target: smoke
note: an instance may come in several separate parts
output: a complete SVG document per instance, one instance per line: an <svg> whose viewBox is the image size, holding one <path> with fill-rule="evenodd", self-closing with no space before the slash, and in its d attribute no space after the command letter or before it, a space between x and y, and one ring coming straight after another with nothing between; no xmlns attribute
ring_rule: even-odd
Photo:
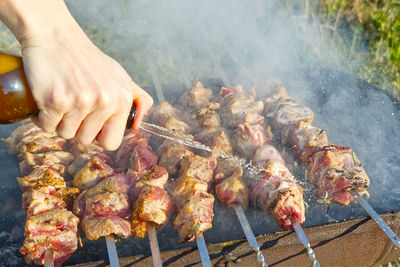
<svg viewBox="0 0 400 267"><path fill-rule="evenodd" d="M164 83L181 82L195 77L226 78L225 82L247 84L264 79L267 76L278 76L305 68L321 66L316 51L329 51L322 42L316 27L307 23L304 19L298 16L299 12L292 12L281 7L278 1L254 1L248 2L236 0L211 1L182 1L113 1L112 6L109 1L100 0L98 1L85 1L83 9L81 1L67 1L72 13L95 42L104 50L120 61L128 70L136 81L143 86L152 84L148 61L154 61L159 70L160 79ZM333 54L330 58L337 58Z"/></svg>

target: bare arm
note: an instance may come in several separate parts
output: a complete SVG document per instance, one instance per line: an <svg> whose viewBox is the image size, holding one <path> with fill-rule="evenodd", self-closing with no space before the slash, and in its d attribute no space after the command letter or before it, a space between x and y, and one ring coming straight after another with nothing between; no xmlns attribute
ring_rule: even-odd
<svg viewBox="0 0 400 267"><path fill-rule="evenodd" d="M47 131L57 131L60 136L68 139L74 137L83 143L90 143L96 139L107 149L113 150L120 146L128 115L133 102L136 106L136 115L134 127L138 127L144 115L151 107L153 100L147 93L134 83L124 69L114 60L103 53L91 42L71 15L62 0L0 0L0 18L13 33L21 44L25 71L36 102L40 110L37 124Z"/></svg>

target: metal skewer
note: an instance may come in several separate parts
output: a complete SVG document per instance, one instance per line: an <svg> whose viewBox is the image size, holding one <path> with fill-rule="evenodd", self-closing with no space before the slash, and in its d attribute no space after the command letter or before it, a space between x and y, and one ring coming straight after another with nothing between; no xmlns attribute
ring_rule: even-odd
<svg viewBox="0 0 400 267"><path fill-rule="evenodd" d="M159 248L158 242L157 235L154 223L149 222L148 224L147 222L147 227L148 235L150 243L150 246L152 254L153 263L154 267L162 267L162 261Z"/></svg>
<svg viewBox="0 0 400 267"><path fill-rule="evenodd" d="M352 193L353 196L358 202L361 206L370 216L372 218L391 240L396 246L400 247L400 239L391 229L381 218L376 212L362 196L357 193Z"/></svg>
<svg viewBox="0 0 400 267"><path fill-rule="evenodd" d="M113 267L119 267L119 261L115 243L114 236L111 234L107 236L105 236L107 249L109 258L110 266Z"/></svg>
<svg viewBox="0 0 400 267"><path fill-rule="evenodd" d="M247 240L250 246L254 249L257 254L257 260L261 263L263 267L268 267L268 266L265 262L264 256L263 255L260 249L253 232L241 206L237 205L233 205L233 207L238 218L241 226L245 234Z"/></svg>
<svg viewBox="0 0 400 267"><path fill-rule="evenodd" d="M203 267L212 267L211 261L209 256L205 241L203 236L202 234L196 237L196 242L199 252Z"/></svg>
<svg viewBox="0 0 400 267"><path fill-rule="evenodd" d="M302 226L297 222L292 222L293 227L299 239L299 240L306 248L308 256L312 259L313 263L312 266L315 267L320 267L320 265L317 259L316 258L315 254L305 233L303 230Z"/></svg>
<svg viewBox="0 0 400 267"><path fill-rule="evenodd" d="M54 253L53 249L50 248L45 251L44 260L44 266L47 267L54 267Z"/></svg>

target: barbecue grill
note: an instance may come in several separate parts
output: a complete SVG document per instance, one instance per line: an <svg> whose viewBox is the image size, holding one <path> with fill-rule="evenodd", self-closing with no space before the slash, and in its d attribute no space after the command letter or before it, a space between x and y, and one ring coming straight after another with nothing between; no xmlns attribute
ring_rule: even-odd
<svg viewBox="0 0 400 267"><path fill-rule="evenodd" d="M346 74L329 70L303 71L288 73L279 78L287 87L291 95L297 100L314 110L316 124L327 131L333 142L354 147L358 155L371 179L369 202L378 213L388 213L384 217L395 232L399 233L399 212L389 213L400 209L400 195L397 184L400 156L400 134L399 103L374 86ZM304 170L301 166L293 167L294 175L301 180L308 206L305 225L307 234L322 266L351 266L353 262L362 265L372 265L386 262L400 256L400 250L395 248L384 234L371 220L362 218L366 214L359 205L352 204L348 207L332 204L328 206L317 202L313 193L313 188L304 178ZM0 256L0 262L6 266L24 265L24 261L18 250L23 240L23 229L26 215L21 208L21 195L15 178L19 175L17 159L7 153L3 144L0 153L3 176L0 190L1 210L0 240L2 245ZM247 263L256 265L256 257L243 239L244 235L235 216L216 202L214 212L213 228L204 233L212 261L216 264L222 264L226 262L241 264ZM297 266L310 266L311 262L307 257L304 250L291 231L282 233L272 216L249 210L246 215L255 234L262 237L258 240L268 265ZM165 266L177 266L198 264L200 260L194 243L178 244L178 236L170 223L157 235ZM151 264L148 239L130 239L117 242L118 255L122 259L121 263L142 265ZM83 246L64 265L84 264L89 266L107 263L107 253L104 240L90 241L83 239ZM182 95L185 85L162 85L164 92L171 92L170 99L177 99L173 95ZM7 137L17 125L1 126L1 137ZM207 87L218 89L222 81L202 79ZM343 257L343 261L336 260L339 255L353 255L353 257ZM304 89L300 95L296 90L300 85ZM150 93L155 96L155 89L149 88ZM291 152L285 153L290 158ZM364 257L367 253L370 257Z"/></svg>

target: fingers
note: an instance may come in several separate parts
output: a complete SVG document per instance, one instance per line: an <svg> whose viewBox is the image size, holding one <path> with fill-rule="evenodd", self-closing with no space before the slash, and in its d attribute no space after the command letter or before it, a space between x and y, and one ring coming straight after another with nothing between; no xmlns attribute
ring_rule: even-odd
<svg viewBox="0 0 400 267"><path fill-rule="evenodd" d="M37 121L37 125L44 130L48 132L52 132L56 131L58 125L62 119L63 118L63 114L59 112L50 110L41 110L39 113Z"/></svg>
<svg viewBox="0 0 400 267"><path fill-rule="evenodd" d="M105 114L102 109L97 109L92 113L87 116L82 122L75 136L77 140L84 144L88 144L92 143L100 132L106 122L110 116L109 114Z"/></svg>
<svg viewBox="0 0 400 267"><path fill-rule="evenodd" d="M105 149L110 150L112 151L117 149L120 145L122 141L124 132L125 131L126 121L128 116L126 115L121 114L119 115L115 115L109 118L103 127L97 138L99 142Z"/></svg>
<svg viewBox="0 0 400 267"><path fill-rule="evenodd" d="M143 90L143 94L141 94L135 98L134 97L133 104L135 105L136 109L136 113L134 121L132 127L132 129L138 129L141 122L142 122L143 118L145 115L150 109L153 104L153 99L144 91Z"/></svg>

